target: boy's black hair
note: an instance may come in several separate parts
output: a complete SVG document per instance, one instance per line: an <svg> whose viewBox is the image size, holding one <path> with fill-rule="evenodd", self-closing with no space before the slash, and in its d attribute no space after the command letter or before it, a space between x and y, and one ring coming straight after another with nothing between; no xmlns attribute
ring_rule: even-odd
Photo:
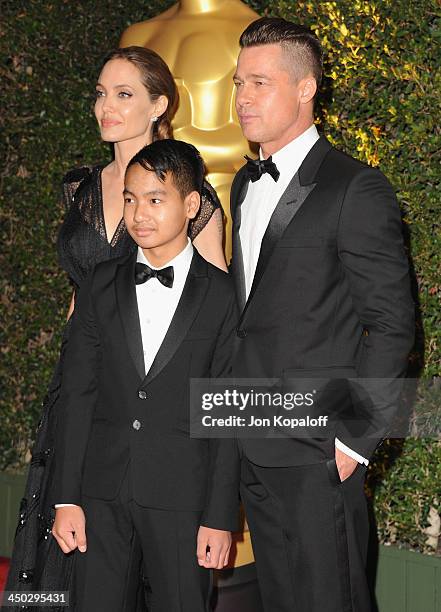
<svg viewBox="0 0 441 612"><path fill-rule="evenodd" d="M205 170L204 163L197 149L192 145L186 142L172 139L164 139L155 141L141 149L130 161L126 169L128 169L135 164L139 164L148 171L153 171L161 181L165 181L166 174L170 173L174 184L183 199L193 191L201 193Z"/></svg>

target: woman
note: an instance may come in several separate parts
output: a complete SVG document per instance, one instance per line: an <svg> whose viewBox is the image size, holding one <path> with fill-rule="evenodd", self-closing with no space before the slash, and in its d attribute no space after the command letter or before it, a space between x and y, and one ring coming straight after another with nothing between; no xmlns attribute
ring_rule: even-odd
<svg viewBox="0 0 441 612"><path fill-rule="evenodd" d="M123 255L136 248L125 228L123 218L123 184L125 169L130 159L144 146L154 140L172 137L171 121L178 107L178 94L172 75L163 60L153 51L138 47L129 47L111 52L105 59L96 88L95 113L103 141L114 143L114 160L108 164L82 168L68 172L63 183L63 197L67 213L59 235L58 246L60 263L70 276L74 289L68 319L74 310L75 291L88 273L98 262ZM44 403L44 412L38 428L25 494L20 510L20 518L6 589L14 591L43 590L69 590L73 556L63 554L50 534L54 515L49 502L56 428L58 395L62 373L63 353L69 330L69 323L65 331L61 352L61 357ZM222 214L219 201L211 186L204 182L200 211L189 228L190 237L201 254L214 265L226 270L222 247ZM133 579L138 581L138 559L134 555Z"/></svg>

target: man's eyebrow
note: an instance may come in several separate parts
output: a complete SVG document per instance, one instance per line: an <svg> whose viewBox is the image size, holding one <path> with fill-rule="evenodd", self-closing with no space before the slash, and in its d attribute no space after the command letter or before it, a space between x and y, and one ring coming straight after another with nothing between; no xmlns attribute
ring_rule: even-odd
<svg viewBox="0 0 441 612"><path fill-rule="evenodd" d="M253 73L249 75L248 74L246 78L261 79L272 80L270 76L263 74L259 74ZM233 80L237 80L241 81L244 79L240 77L236 74L233 75Z"/></svg>
<svg viewBox="0 0 441 612"><path fill-rule="evenodd" d="M271 77L267 76L269 75L262 74L258 74L254 73L250 75L251 78L255 78L271 80Z"/></svg>

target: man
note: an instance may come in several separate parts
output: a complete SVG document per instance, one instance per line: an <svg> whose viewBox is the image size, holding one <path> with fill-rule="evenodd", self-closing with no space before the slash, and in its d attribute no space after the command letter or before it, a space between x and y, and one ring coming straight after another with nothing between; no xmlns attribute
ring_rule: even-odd
<svg viewBox="0 0 441 612"><path fill-rule="evenodd" d="M237 174L232 187L233 248L232 269L241 312L233 368L234 378L295 379L359 379L367 398L356 402L354 388L329 397L330 405L324 406L333 419L325 438L241 439L242 465L241 493L250 527L264 609L269 612L366 612L371 609L365 571L368 525L363 486L366 464L385 432L397 398L393 381L405 374L407 359L413 340L413 306L410 295L408 266L403 246L400 213L392 188L381 173L334 149L326 139L318 136L313 117L314 99L322 76L322 51L318 40L308 29L277 18L262 18L249 25L240 38L241 49L234 81L237 89L236 107L245 138L260 145L260 160L249 161Z"/></svg>
<svg viewBox="0 0 441 612"><path fill-rule="evenodd" d="M204 166L196 148L183 142L162 139L144 148L130 162L126 173L124 218L127 229L139 248L135 254L100 264L81 288L67 348L58 427L61 443L57 445L57 507L53 533L65 554L76 549L74 607L82 612L102 610L120 612L132 600L127 577L135 542L140 542L145 572L152 592L151 606L159 612L206 612L211 574L206 568L220 568L226 565L237 514L239 464L233 441L189 438L189 378L224 376L230 367L232 333L236 317L234 290L228 276L201 258L187 237L188 222L198 213Z"/></svg>

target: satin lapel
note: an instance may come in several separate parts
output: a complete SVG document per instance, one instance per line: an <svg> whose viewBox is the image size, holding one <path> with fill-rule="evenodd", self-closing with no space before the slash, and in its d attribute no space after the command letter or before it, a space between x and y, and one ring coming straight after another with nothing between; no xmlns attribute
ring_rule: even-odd
<svg viewBox="0 0 441 612"><path fill-rule="evenodd" d="M174 355L187 334L201 306L209 285L209 279L207 273L207 263L195 250L185 285L177 307L167 332L149 371L143 381L142 386L146 385L161 372Z"/></svg>
<svg viewBox="0 0 441 612"><path fill-rule="evenodd" d="M276 244L283 234L285 230L316 185L314 180L322 162L332 146L323 135L315 144L306 157L298 171L294 176L279 201L273 213L263 238L255 274L249 296L241 316L242 321L264 273Z"/></svg>
<svg viewBox="0 0 441 612"><path fill-rule="evenodd" d="M120 317L127 343L128 349L140 378L143 379L145 375L145 369L141 331L136 292L136 287L134 279L134 270L137 257L136 251L128 260L123 262L118 268L115 279L117 303Z"/></svg>
<svg viewBox="0 0 441 612"><path fill-rule="evenodd" d="M286 228L300 208L307 197L315 187L315 182L309 185L301 186L299 179L299 174L296 173L279 201L272 215L262 241L260 252L252 285L248 299L242 314L242 319L252 299L267 266L272 253L276 244L283 234Z"/></svg>
<svg viewBox="0 0 441 612"><path fill-rule="evenodd" d="M241 206L248 190L249 181L247 178L246 172L242 169L237 177L236 182L232 189L231 197L233 222L232 235L232 252L231 271L235 287L237 299L241 312L245 306L246 300L246 293L245 280L242 251L239 231L241 223Z"/></svg>

